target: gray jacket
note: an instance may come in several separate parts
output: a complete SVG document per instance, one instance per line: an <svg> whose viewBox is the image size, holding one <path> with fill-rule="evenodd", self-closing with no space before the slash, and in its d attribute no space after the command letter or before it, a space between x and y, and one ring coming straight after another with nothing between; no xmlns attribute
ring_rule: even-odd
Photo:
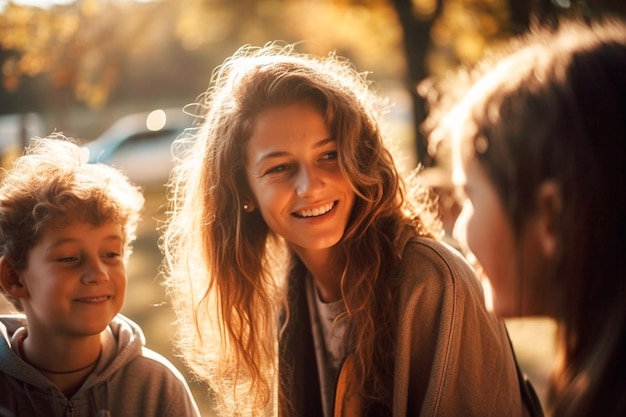
<svg viewBox="0 0 626 417"><path fill-rule="evenodd" d="M0 410L16 417L54 416L91 417L132 417L200 416L199 411L186 382L182 375L167 359L145 347L145 339L139 326L122 315L115 317L108 327L108 337L104 343L102 357L94 370L75 394L69 399L42 374L21 359L12 347L18 334L25 331L26 319L22 314L0 315Z"/></svg>

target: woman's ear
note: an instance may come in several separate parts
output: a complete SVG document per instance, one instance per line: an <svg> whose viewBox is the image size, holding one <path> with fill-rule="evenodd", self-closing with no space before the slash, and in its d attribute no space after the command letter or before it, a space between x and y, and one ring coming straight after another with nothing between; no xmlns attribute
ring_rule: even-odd
<svg viewBox="0 0 626 417"><path fill-rule="evenodd" d="M558 249L558 240L562 210L562 197L560 188L556 181L549 180L542 183L537 192L537 217L538 237L542 252L545 257L550 259L555 257Z"/></svg>
<svg viewBox="0 0 626 417"><path fill-rule="evenodd" d="M17 272L13 266L11 261L5 256L0 258L0 287L9 295L16 298L26 298L28 295L28 291L21 281Z"/></svg>
<svg viewBox="0 0 626 417"><path fill-rule="evenodd" d="M249 200L245 200L243 204L242 205L242 210L245 212L250 213L254 211L255 209L255 204Z"/></svg>
<svg viewBox="0 0 626 417"><path fill-rule="evenodd" d="M257 204L253 194L249 191L246 191L241 194L241 198L242 204L241 208L244 212L251 213L257 208L258 204Z"/></svg>

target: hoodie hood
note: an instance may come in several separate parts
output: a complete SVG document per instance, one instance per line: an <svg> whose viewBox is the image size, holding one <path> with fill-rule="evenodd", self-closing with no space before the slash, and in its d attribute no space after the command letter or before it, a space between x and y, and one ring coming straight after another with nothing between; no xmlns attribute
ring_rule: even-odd
<svg viewBox="0 0 626 417"><path fill-rule="evenodd" d="M23 361L17 353L17 348L14 344L18 335L25 332L26 320L24 314L18 314L14 315L0 315L0 371L20 381L28 384L40 390L48 390L54 387L48 379L34 368L27 363Z"/></svg>
<svg viewBox="0 0 626 417"><path fill-rule="evenodd" d="M109 325L102 338L103 344L103 349L101 358L94 370L77 393L77 394L109 379L111 375L131 361L142 354L142 350L146 343L144 335L140 327L131 320L119 313Z"/></svg>
<svg viewBox="0 0 626 417"><path fill-rule="evenodd" d="M141 354L145 341L144 334L138 325L123 315L118 314L104 331L102 339L103 343L103 349L101 357L96 367L77 393L103 381L120 368ZM16 344L17 337L21 334L27 334L26 319L23 314L13 314L11 315L0 315L0 371L40 388L44 389L50 382L34 368L22 360L17 353Z"/></svg>
<svg viewBox="0 0 626 417"><path fill-rule="evenodd" d="M6 381L0 381L10 385L10 389L22 393L21 398L27 398L36 410L41 402L51 402L55 404L55 409L64 410L72 407L72 403L89 402L95 405L98 410L97 416L107 416L110 408L110 387L108 386L111 375L140 355L145 344L145 338L139 326L129 319L120 314L116 316L102 334L102 354L99 361L94 370L71 398L67 399L55 385L36 369L24 361L18 354L17 341L20 336L27 334L26 319L23 314L13 314L9 315L0 315L0 368Z"/></svg>

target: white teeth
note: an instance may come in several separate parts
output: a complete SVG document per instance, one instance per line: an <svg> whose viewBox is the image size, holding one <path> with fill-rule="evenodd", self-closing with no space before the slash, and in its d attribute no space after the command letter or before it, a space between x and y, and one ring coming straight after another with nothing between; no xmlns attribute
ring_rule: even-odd
<svg viewBox="0 0 626 417"><path fill-rule="evenodd" d="M324 214L328 212L334 207L334 203L331 202L324 206L317 208L309 210L305 210L298 212L298 215L302 217L310 217L319 216Z"/></svg>
<svg viewBox="0 0 626 417"><path fill-rule="evenodd" d="M106 296L100 296L102 297L97 297L80 299L80 301L87 302L98 302L107 300L110 297Z"/></svg>

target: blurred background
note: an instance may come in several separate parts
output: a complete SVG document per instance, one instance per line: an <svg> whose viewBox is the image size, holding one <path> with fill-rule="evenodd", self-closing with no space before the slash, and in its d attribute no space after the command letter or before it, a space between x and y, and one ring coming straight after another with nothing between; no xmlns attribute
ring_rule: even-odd
<svg viewBox="0 0 626 417"><path fill-rule="evenodd" d="M438 173L427 177L436 188L447 192L445 165L428 154L419 127L427 110L415 87L425 77L442 74L460 65L469 65L511 37L525 32L535 23L552 23L560 16L580 15L591 17L607 14L626 14L626 3L622 0L153 0L0 0L0 163L7 167L34 136L44 136L54 131L76 138L90 148L92 158L121 168L144 189L147 200L145 216L129 267L129 287L124 313L144 327L149 347L172 359L188 379L204 416L213 416L207 388L193 381L173 351L170 335L174 319L161 284L157 228L164 217L166 180L171 166L170 145L173 139L193 124L193 118L185 115L181 108L194 101L206 90L213 69L244 44L259 46L271 41L299 42L298 51L324 55L332 52L350 59L360 71L367 71L381 93L389 97L393 106L386 121L390 139L396 149L401 170L409 171L419 164ZM512 320L507 323L520 361L545 402L545 385L555 351L550 338L555 324L544 319Z"/></svg>

